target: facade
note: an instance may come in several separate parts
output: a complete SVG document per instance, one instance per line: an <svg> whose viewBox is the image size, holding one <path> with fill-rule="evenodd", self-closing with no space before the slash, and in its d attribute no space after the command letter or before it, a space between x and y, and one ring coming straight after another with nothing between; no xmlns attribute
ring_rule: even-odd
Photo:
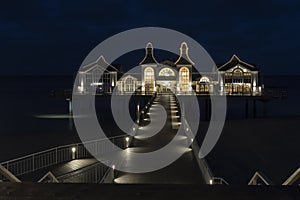
<svg viewBox="0 0 300 200"><path fill-rule="evenodd" d="M140 72L131 74L127 73L123 75L120 70L106 62L103 56L93 63L83 67L79 74L78 92L83 93L90 92L96 89L97 93L111 93L114 88L121 94L134 92L147 93L159 92L157 93L171 92L179 94L188 94L193 91L199 94L208 94L251 95L260 95L262 92L262 84L259 80L259 71L256 66L240 60L235 54L227 63L217 66L215 71L202 73L195 70L193 61L189 58L187 45L184 41L180 47L180 56L176 61L166 60L160 63L155 59L153 45L149 42L145 49L145 57L139 64ZM100 77L98 73L104 71L104 75Z"/></svg>
<svg viewBox="0 0 300 200"><path fill-rule="evenodd" d="M83 66L79 72L79 76L77 85L79 86L77 88L79 93L89 93L95 91L99 94L106 93L111 93L116 85L118 78L120 75L120 71L119 67L115 66L112 65L106 62L103 56L100 56L96 61L90 64Z"/></svg>

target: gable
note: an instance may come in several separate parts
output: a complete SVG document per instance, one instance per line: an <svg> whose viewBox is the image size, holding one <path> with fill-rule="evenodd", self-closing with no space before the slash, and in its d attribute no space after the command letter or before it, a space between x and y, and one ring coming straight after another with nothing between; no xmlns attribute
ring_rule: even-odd
<svg viewBox="0 0 300 200"><path fill-rule="evenodd" d="M119 70L115 67L107 62L106 61L102 55L96 60L96 61L86 65L82 67L81 68L81 72L90 72L97 69L103 71L112 72L116 71L114 72L119 72Z"/></svg>
<svg viewBox="0 0 300 200"><path fill-rule="evenodd" d="M132 80L137 81L137 78L131 75L129 75L122 77L121 80L124 81L129 78L134 79Z"/></svg>
<svg viewBox="0 0 300 200"><path fill-rule="evenodd" d="M242 67L243 68L248 70L249 71L258 71L258 69L255 65L247 63L241 60L235 55L233 55L231 59L229 61L222 65L218 67L218 71L226 71L230 70L235 67L238 66Z"/></svg>

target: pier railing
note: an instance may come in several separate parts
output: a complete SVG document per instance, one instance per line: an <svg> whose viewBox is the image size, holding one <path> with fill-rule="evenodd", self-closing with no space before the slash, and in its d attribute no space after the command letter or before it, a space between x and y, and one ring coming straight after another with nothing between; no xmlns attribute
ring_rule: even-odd
<svg viewBox="0 0 300 200"><path fill-rule="evenodd" d="M265 88L264 91L263 95L266 97L268 97L280 99L284 99L288 97L288 90L287 88L275 87L268 87L270 88Z"/></svg>
<svg viewBox="0 0 300 200"><path fill-rule="evenodd" d="M25 156L7 161L0 163L4 167L12 173L13 175L18 176L32 172L37 170L55 165L61 163L67 162L76 159L90 158L92 157L86 147L97 154L98 153L107 153L116 150L117 146L121 148L126 148L128 145L128 135L123 135L119 136L113 137L108 138L95 140L82 143L78 143L60 146L43 151L35 153ZM5 180L5 177L0 174L0 180ZM110 142L116 145L116 146L109 145Z"/></svg>
<svg viewBox="0 0 300 200"><path fill-rule="evenodd" d="M216 184L220 184L229 185L227 181L220 177L215 177L206 159L204 158L199 158L198 151L199 153L200 148L197 141L195 140L194 140L191 145L193 151L197 161L199 167L201 171L206 183L211 185ZM191 131L189 124L186 119L182 118L182 123L186 136L189 138L187 139L191 139L194 134Z"/></svg>

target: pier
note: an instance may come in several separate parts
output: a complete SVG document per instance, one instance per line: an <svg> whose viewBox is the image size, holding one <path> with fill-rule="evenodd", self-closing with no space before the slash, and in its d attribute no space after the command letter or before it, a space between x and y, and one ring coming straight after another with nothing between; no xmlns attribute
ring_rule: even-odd
<svg viewBox="0 0 300 200"><path fill-rule="evenodd" d="M203 172L198 164L197 152L193 152L192 146L186 149L186 152L176 161L170 165L157 171L146 173L126 173L115 170L112 163L103 164L99 162L86 150L85 145L93 146L93 151L101 153L107 153L112 152L116 149L108 149L106 143L112 142L121 148L140 153L154 151L166 145L175 135L180 125L179 121L181 117L180 108L174 95L170 93L168 94L155 94L144 108L138 109L138 117L136 120L139 125L134 137L127 135L123 135L106 139L85 142L85 144L80 143L61 146L12 160L0 163L1 165L11 173L2 173L1 180L5 181L17 179L21 182L25 181L36 182L41 182L100 183L113 183L117 184L132 183L137 184L154 183L158 184L162 183L167 184L177 183L192 184L201 184L210 183L203 176ZM163 106L167 113L167 119L165 125L155 136L143 138L143 127L149 122L148 120L151 115L153 120L155 120L155 115L159 114L155 108L158 105ZM151 123L147 126L148 130L157 128ZM125 158L129 161L124 163L130 167L130 158ZM190 139L186 136L186 140Z"/></svg>

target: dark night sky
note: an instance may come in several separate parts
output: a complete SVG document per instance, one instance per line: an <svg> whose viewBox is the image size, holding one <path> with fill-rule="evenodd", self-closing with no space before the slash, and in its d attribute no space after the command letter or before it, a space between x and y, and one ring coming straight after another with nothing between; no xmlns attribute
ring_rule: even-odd
<svg viewBox="0 0 300 200"><path fill-rule="evenodd" d="M184 33L196 39L210 54L217 64L227 61L234 52L243 60L255 63L266 74L300 74L300 61L299 57L300 51L300 1L268 0L237 1L232 0L198 1L191 2L186 0L177 2L173 1L153 0L131 0L125 1L117 0L101 1L97 0L89 1L71 1L51 0L15 1L0 2L1 68L0 75L21 75L26 74L37 75L44 74L48 75L53 74L61 75L75 73L86 55L99 43L112 35L128 29L147 26L154 26L170 28Z"/></svg>

